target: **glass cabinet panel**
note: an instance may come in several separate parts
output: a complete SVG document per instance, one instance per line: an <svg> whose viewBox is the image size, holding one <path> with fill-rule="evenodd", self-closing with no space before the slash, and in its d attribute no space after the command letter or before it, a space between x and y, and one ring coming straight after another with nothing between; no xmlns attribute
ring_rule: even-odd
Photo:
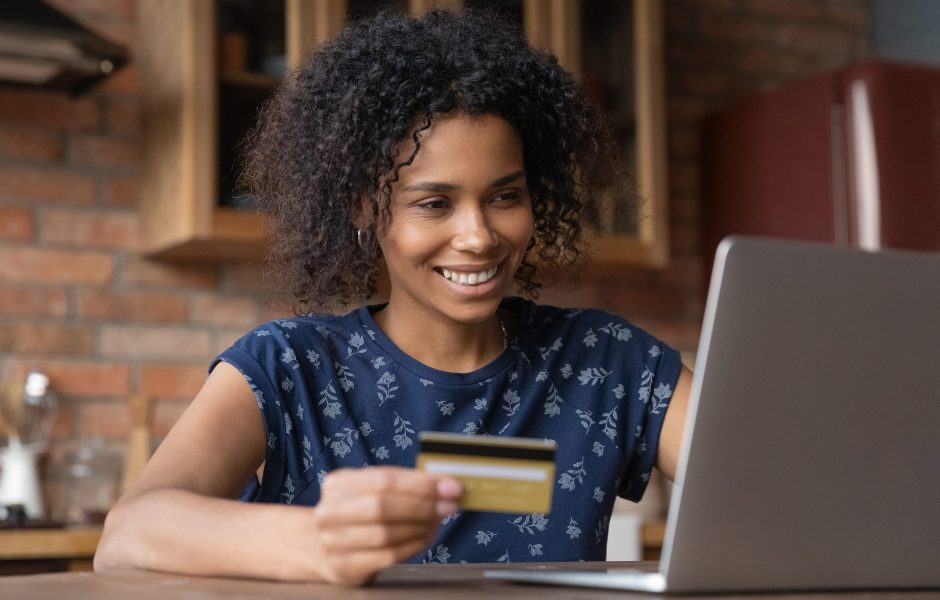
<svg viewBox="0 0 940 600"><path fill-rule="evenodd" d="M591 0L580 4L581 50L581 74L585 85L592 98L605 113L610 123L627 167L632 175L637 173L636 112L633 59L633 23L631 3L620 0ZM590 216L592 228L605 235L637 235L637 224L635 213L622 203L613 203L593 212Z"/></svg>

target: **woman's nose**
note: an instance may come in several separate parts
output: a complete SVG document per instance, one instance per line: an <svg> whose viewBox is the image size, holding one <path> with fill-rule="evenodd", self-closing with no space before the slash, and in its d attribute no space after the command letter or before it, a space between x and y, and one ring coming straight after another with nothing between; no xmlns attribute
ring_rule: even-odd
<svg viewBox="0 0 940 600"><path fill-rule="evenodd" d="M499 242L498 236L482 210L476 209L467 211L458 218L456 231L452 241L453 247L457 250L478 253L484 253L496 247Z"/></svg>

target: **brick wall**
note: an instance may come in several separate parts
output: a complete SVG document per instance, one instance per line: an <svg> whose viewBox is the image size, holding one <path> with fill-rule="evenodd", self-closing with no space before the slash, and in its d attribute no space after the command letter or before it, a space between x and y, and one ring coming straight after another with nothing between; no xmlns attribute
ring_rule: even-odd
<svg viewBox="0 0 940 600"><path fill-rule="evenodd" d="M142 392L156 399L156 436L164 435L203 382L208 361L254 323L273 317L263 300L257 267L178 265L147 260L136 255L138 165L137 74L132 64L87 95L75 100L56 93L0 90L0 378L21 382L29 366L38 365L50 374L64 402L54 434L59 437L123 437L127 429L126 398ZM869 8L866 0L665 0L666 25L672 263L663 271L627 269L615 281L588 282L576 292L545 294L545 301L602 306L626 315L683 350L694 351L701 314L701 263L699 219L697 124L703 115L735 98L850 61L866 53L869 45ZM133 47L136 29L136 0L55 0L54 4L105 35Z"/></svg>

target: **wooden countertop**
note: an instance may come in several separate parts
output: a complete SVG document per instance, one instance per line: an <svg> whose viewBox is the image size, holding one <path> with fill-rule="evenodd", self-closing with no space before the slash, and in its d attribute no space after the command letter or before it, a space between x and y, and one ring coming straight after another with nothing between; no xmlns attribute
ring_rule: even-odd
<svg viewBox="0 0 940 600"><path fill-rule="evenodd" d="M89 559L93 556L101 535L101 527L88 527L86 528L40 529L0 529L0 560L59 559Z"/></svg>

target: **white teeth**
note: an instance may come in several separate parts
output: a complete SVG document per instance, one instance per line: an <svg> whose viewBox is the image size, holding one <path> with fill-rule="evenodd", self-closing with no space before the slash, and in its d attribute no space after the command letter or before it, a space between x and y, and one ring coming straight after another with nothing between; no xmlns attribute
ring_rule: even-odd
<svg viewBox="0 0 940 600"><path fill-rule="evenodd" d="M455 283L466 285L478 285L486 282L493 278L498 270L498 267L494 267L488 270L476 273L458 273L445 268L441 268L441 273L443 277Z"/></svg>

